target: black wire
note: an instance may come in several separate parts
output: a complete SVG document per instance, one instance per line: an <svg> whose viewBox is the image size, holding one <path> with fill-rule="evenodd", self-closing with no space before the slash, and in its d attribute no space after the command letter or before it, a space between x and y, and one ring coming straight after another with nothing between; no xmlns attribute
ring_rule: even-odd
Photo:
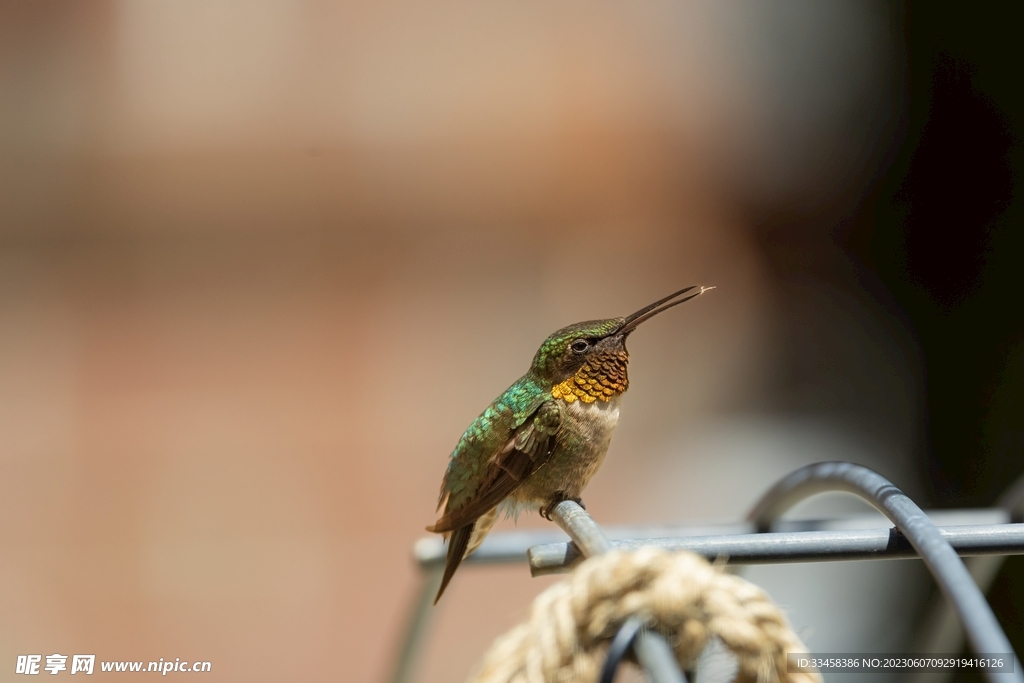
<svg viewBox="0 0 1024 683"><path fill-rule="evenodd" d="M983 595L962 561L938 529L917 505L884 477L863 466L842 462L827 462L807 466L794 471L770 489L747 516L759 530L767 531L773 521L798 502L812 495L827 491L843 491L855 494L871 503L891 520L899 531L907 538L921 557L948 599L956 608L975 653L982 655L1014 654L1010 644ZM1013 673L986 672L986 677L994 683L1013 681L1024 683L1024 676L1016 666Z"/></svg>
<svg viewBox="0 0 1024 683"><path fill-rule="evenodd" d="M607 655L600 674L599 683L613 683L615 675L622 660L632 647L635 640L644 625L644 621L634 616L623 623L610 644Z"/></svg>

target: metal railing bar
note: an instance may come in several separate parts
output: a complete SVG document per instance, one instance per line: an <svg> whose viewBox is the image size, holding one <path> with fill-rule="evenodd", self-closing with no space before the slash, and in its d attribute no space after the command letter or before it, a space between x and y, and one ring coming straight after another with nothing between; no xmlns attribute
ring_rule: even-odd
<svg viewBox="0 0 1024 683"><path fill-rule="evenodd" d="M520 562L526 558L527 551L533 546L565 542L566 535L556 530L492 532L476 552L464 560L465 564ZM753 534L756 530L755 524L750 522L723 524L706 524L686 526L625 526L604 528L607 537L613 540L636 540ZM882 514L850 516L824 520L780 520L772 524L772 530L779 532L850 530L870 528L887 530L892 524ZM972 510L936 510L928 513L933 522L943 527L991 525L1003 525L1010 521L1009 512L1001 509L976 509ZM421 538L414 546L414 557L424 568L444 563L446 547L441 537Z"/></svg>
<svg viewBox="0 0 1024 683"><path fill-rule="evenodd" d="M443 566L436 566L424 571L419 589L408 619L391 675L388 680L392 683L410 683L416 679L415 670L421 656L431 624L436 614L433 603L434 597L441 583Z"/></svg>
<svg viewBox="0 0 1024 683"><path fill-rule="evenodd" d="M587 557L603 554L612 548L612 543L601 528L580 505L572 501L563 501L553 508L551 518L571 539L581 553ZM641 629L634 642L634 651L640 664L654 683L686 683L686 678L680 670L670 647L661 635L653 631Z"/></svg>
<svg viewBox="0 0 1024 683"><path fill-rule="evenodd" d="M862 497L884 513L907 538L918 552L949 601L956 607L974 652L981 654L1011 654L1013 650L985 598L960 558L935 526L915 503L884 477L865 467L851 463L833 462L815 464L798 469L772 487L750 513L749 518L760 529L767 530L773 521L798 502L812 495L828 491L845 491ZM991 682L1010 681L1024 682L1018 659L1013 673L985 672Z"/></svg>
<svg viewBox="0 0 1024 683"><path fill-rule="evenodd" d="M885 528L888 522L878 515L856 515L824 520L781 520L777 517L794 503L813 493L837 489L827 485L792 497L790 490L786 501L775 500L770 511L766 504L775 492L803 469L781 481L758 506L753 520L745 523L650 527L628 526L610 527L604 533L582 509L572 515L573 526L584 533L578 539L585 545L590 524L600 532L610 548L628 548L646 545L692 550L709 558L723 558L732 564L863 559L897 559L918 557L908 539ZM977 561L1000 562L999 555L1024 553L1017 540L1018 524L1024 511L1024 476L999 501L1000 508L930 511L926 515L939 526L939 533L958 552ZM522 561L530 550L531 572L536 575L565 571L582 556L575 545L565 542L565 535L555 530L493 532L481 547L465 561L469 564ZM418 540L413 553L425 573L390 680L396 683L407 683L414 679L414 668L425 641L433 613L429 608L444 559L445 546L439 537ZM755 535L763 541L778 541L778 547L766 551L777 558L758 560L757 554L765 547L746 544L745 538L760 528L771 528L776 533ZM803 535L795 540L784 537L800 532L840 532L835 541ZM652 650L646 644L659 642L670 654L669 646L660 637L636 642L637 650ZM816 558L814 542L831 544ZM853 532L868 531L868 537ZM674 658L669 664L677 672ZM885 549L877 548L884 539Z"/></svg>
<svg viewBox="0 0 1024 683"><path fill-rule="evenodd" d="M920 559L909 540L893 528L843 531L821 531L621 540L611 542L613 549L630 550L651 546L673 551L691 551L712 561L720 560L730 564L742 565L880 559ZM960 556L1024 554L1024 524L942 527L940 532ZM531 575L538 576L569 571L583 559L572 543L556 543L533 546L527 552Z"/></svg>

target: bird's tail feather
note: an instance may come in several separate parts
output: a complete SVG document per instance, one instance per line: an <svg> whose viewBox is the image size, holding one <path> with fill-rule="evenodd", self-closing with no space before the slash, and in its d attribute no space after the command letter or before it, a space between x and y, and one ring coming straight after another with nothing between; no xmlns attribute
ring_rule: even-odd
<svg viewBox="0 0 1024 683"><path fill-rule="evenodd" d="M473 526L472 533L463 557L467 557L475 551L481 544L497 520L498 508L493 508L479 518L478 518Z"/></svg>
<svg viewBox="0 0 1024 683"><path fill-rule="evenodd" d="M451 534L448 543L445 568L441 584L435 599L434 604L438 602L462 560L478 548L496 521L497 509L495 508L480 517L473 523L455 529Z"/></svg>

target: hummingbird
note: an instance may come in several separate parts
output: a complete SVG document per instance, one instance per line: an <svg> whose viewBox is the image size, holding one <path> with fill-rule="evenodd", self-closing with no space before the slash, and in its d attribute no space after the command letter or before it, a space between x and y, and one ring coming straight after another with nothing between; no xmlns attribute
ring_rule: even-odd
<svg viewBox="0 0 1024 683"><path fill-rule="evenodd" d="M427 530L448 536L445 571L434 604L438 602L463 559L477 549L495 522L500 509L512 517L525 510L538 510L546 520L558 503L571 499L582 505L580 495L605 458L619 415L619 400L628 387L626 338L642 323L713 288L692 286L680 290L624 317L580 322L551 333L536 352L529 370L486 408L468 427L452 453L441 486L438 508L444 507L443 515Z"/></svg>

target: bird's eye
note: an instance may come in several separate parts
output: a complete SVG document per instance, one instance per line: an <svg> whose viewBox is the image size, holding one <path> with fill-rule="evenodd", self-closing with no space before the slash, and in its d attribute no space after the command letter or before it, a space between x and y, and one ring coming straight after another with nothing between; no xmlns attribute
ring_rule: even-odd
<svg viewBox="0 0 1024 683"><path fill-rule="evenodd" d="M590 345L588 341L583 339L578 339L573 342L570 346L571 350L576 353L584 353L589 349Z"/></svg>

